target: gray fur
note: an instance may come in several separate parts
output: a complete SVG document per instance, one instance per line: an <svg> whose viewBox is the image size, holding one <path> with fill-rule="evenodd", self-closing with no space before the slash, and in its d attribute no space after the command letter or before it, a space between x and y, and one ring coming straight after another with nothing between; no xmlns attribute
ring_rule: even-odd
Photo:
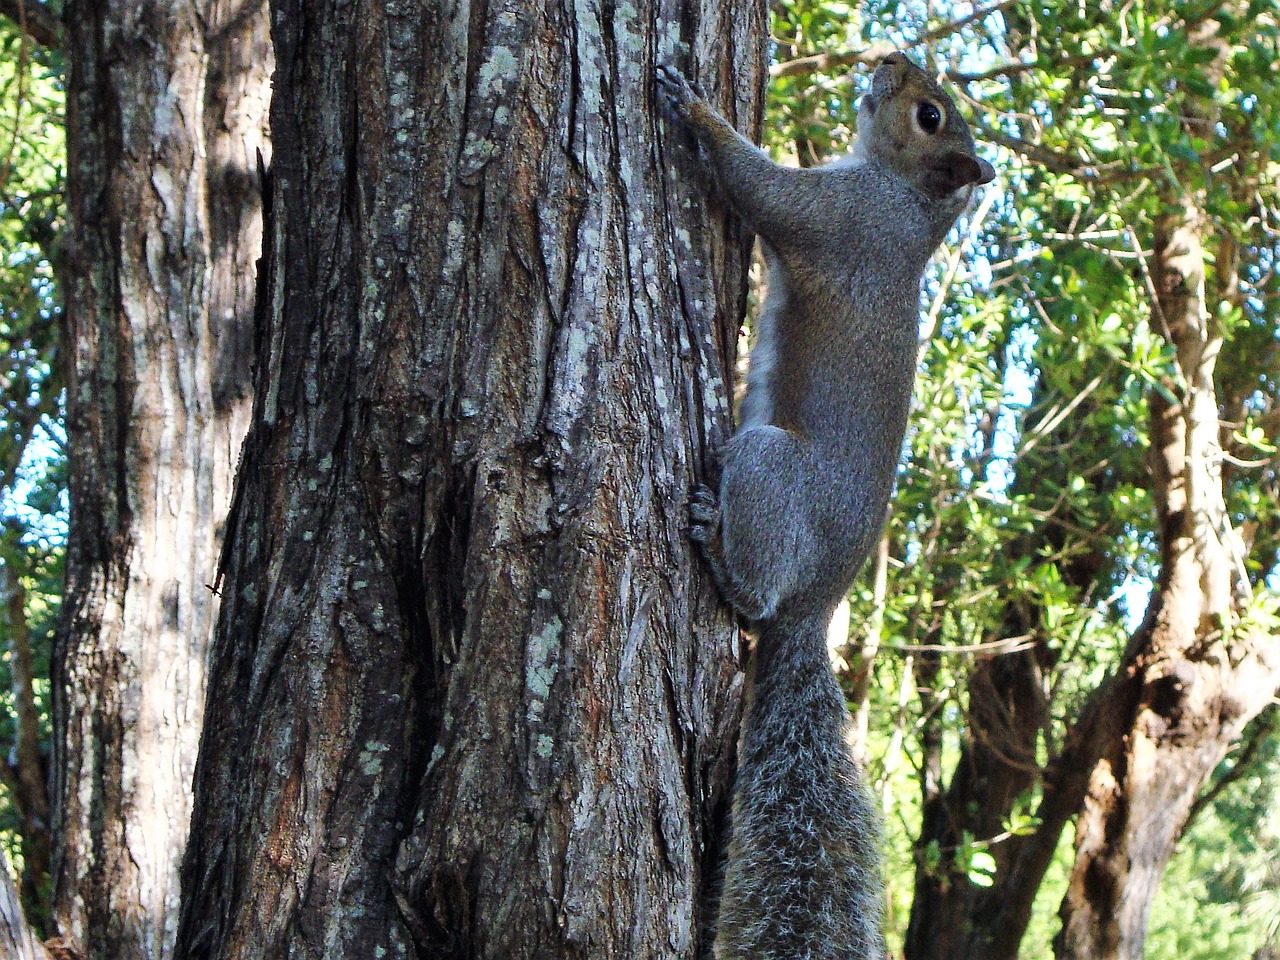
<svg viewBox="0 0 1280 960"><path fill-rule="evenodd" d="M827 659L826 624L879 536L905 431L916 364L920 278L929 258L969 199L974 184L990 181L994 171L976 156L971 134L944 90L898 53L879 67L860 108L858 144L849 156L820 168L800 169L778 166L709 107L699 90L671 68L659 68L658 83L670 106L696 138L706 163L735 209L761 236L769 268L769 285L739 429L723 450L719 492L700 485L690 504L691 531L721 591L757 631L733 811L733 824L715 946L717 960L868 960L883 957L877 820L846 742L847 709ZM919 108L927 101L942 119L936 130L925 130Z"/></svg>

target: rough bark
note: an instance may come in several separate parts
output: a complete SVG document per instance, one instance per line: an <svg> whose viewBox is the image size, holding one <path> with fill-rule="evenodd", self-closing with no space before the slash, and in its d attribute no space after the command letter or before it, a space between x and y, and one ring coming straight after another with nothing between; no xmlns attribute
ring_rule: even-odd
<svg viewBox="0 0 1280 960"><path fill-rule="evenodd" d="M1093 767L1077 829L1076 860L1061 911L1064 926L1054 945L1058 957L1135 960L1142 955L1147 916L1156 886L1202 786L1248 722L1272 700L1280 683L1280 654L1273 639L1241 620L1242 607L1250 589L1243 565L1243 544L1231 526L1222 486L1219 406L1213 374L1224 337L1206 306L1204 237L1209 224L1194 203L1186 202L1157 222L1151 268L1157 295L1152 312L1177 351L1180 382L1176 401L1152 396L1151 462L1161 539L1162 571L1148 614L1143 646L1126 660L1139 691L1121 738Z"/></svg>
<svg viewBox="0 0 1280 960"><path fill-rule="evenodd" d="M749 239L695 176L689 142L660 118L652 77L656 61L690 63L715 102L750 132L760 123L766 13L760 2L469 4L414 0L364 6L330 0L277 0L272 6L277 65L268 241L256 317L263 351L251 430L230 523L209 697L234 709L209 711L202 741L178 951L181 957L692 957L711 940L699 914L709 903L717 823L726 811L741 684L735 635L685 540L687 494L728 423L729 363L743 306Z"/></svg>
<svg viewBox="0 0 1280 960"><path fill-rule="evenodd" d="M234 466L249 415L254 265L262 239L256 155L265 148L265 113L271 62L265 5L255 0L72 0L66 7L68 58L68 216L64 285L68 326L67 419L71 512L66 589L54 660L55 923L88 957L122 960L170 957L177 923L180 861L188 830L191 781L203 711L207 651L217 603L211 589Z"/></svg>

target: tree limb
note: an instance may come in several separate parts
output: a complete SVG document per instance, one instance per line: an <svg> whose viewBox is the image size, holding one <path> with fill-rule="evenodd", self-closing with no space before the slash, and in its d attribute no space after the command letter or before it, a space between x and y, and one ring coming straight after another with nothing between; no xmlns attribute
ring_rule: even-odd
<svg viewBox="0 0 1280 960"><path fill-rule="evenodd" d="M1185 830L1202 813L1204 809L1214 803L1225 789L1251 770L1263 744L1272 734L1280 723L1280 709L1273 705L1261 714L1255 723L1252 731L1230 769L1210 785L1194 802L1188 815Z"/></svg>
<svg viewBox="0 0 1280 960"><path fill-rule="evenodd" d="M1041 166L1052 173L1071 176L1078 180L1100 185L1112 184L1164 175L1168 169L1162 165L1135 167L1122 160L1097 163L1075 158L1055 150L987 128L982 131L979 139L1000 145ZM1217 149L1203 154L1198 161L1201 166L1210 166L1236 153L1234 144L1225 144ZM1176 169L1183 169L1182 163Z"/></svg>
<svg viewBox="0 0 1280 960"><path fill-rule="evenodd" d="M14 22L32 42L51 50L57 50L62 48L62 27L59 15L47 5L36 0L0 0L0 14Z"/></svg>
<svg viewBox="0 0 1280 960"><path fill-rule="evenodd" d="M1024 62L1020 61L1001 64L984 71L973 73L952 70L947 72L946 77L954 82L973 82L1015 75L1041 68L1048 70L1083 65L1111 55L1107 53L1086 53L1059 59L1047 64L1042 64L1037 61Z"/></svg>

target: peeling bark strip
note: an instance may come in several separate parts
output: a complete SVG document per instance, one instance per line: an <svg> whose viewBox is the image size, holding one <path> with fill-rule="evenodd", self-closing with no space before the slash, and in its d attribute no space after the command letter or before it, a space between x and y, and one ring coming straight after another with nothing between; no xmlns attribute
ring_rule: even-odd
<svg viewBox="0 0 1280 960"><path fill-rule="evenodd" d="M687 494L729 421L727 369L743 307L749 237L692 182L691 144L660 120L652 78L657 61L707 65L698 78L745 130L760 120L767 14L759 0L643 3L279 0L272 6L277 58L271 208L257 319L262 348L253 424L232 515L209 697L197 779L178 951L183 958L300 957L693 957L709 947L710 880L727 801L740 686L734 634L685 540Z"/></svg>
<svg viewBox="0 0 1280 960"><path fill-rule="evenodd" d="M191 780L203 711L206 655L216 607L210 590L235 461L248 420L252 335L251 296L262 231L255 156L265 149L265 112L271 61L265 3L258 0L68 0L66 14L68 63L68 220L64 287L67 298L71 521L66 590L54 664L55 923L93 958L160 960L171 956L177 923L180 860L188 829Z"/></svg>
<svg viewBox="0 0 1280 960"><path fill-rule="evenodd" d="M26 921L20 900L12 880L7 855L0 849L0 956L8 960L49 960L49 955Z"/></svg>

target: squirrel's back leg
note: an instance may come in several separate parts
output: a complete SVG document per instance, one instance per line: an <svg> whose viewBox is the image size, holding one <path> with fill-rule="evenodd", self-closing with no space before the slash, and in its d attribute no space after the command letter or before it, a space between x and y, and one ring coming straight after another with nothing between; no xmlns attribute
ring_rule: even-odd
<svg viewBox="0 0 1280 960"><path fill-rule="evenodd" d="M814 559L814 543L805 496L812 473L811 456L805 444L793 434L770 424L739 431L724 448L719 495L702 485L695 492L690 505L691 537L697 542L722 594L745 618L755 621L773 618L780 603L794 592Z"/></svg>

